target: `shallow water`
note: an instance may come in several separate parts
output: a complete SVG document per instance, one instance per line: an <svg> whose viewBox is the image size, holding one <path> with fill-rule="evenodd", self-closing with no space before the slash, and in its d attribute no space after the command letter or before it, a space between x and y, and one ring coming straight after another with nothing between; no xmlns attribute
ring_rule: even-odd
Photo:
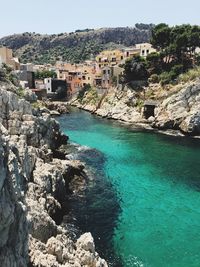
<svg viewBox="0 0 200 267"><path fill-rule="evenodd" d="M172 137L150 133L134 131L115 122L104 120L83 111L76 111L59 119L63 130L69 135L71 141L92 148L84 150L80 155L94 171L94 181L87 190L85 197L75 205L78 226L84 231L91 231L95 239L97 249L103 257L107 258L111 266L121 266L184 267L200 267L200 261L200 152L200 142L196 140Z"/></svg>

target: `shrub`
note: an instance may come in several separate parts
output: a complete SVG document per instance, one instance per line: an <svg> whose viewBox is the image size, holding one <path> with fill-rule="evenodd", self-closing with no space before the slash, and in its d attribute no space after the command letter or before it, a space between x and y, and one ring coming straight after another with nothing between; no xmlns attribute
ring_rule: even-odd
<svg viewBox="0 0 200 267"><path fill-rule="evenodd" d="M24 89L21 87L19 87L17 91L17 96L18 94L19 98L24 98L25 94L25 89Z"/></svg>
<svg viewBox="0 0 200 267"><path fill-rule="evenodd" d="M171 70L173 73L175 77L176 75L176 77L182 73L183 73L184 67L182 64L178 64L178 65L173 66Z"/></svg>
<svg viewBox="0 0 200 267"><path fill-rule="evenodd" d="M89 84L87 84L79 91L77 99L78 98L80 100L82 100L86 92L90 90L91 89L91 85Z"/></svg>
<svg viewBox="0 0 200 267"><path fill-rule="evenodd" d="M181 82L187 82L192 80L196 80L195 79L200 77L200 67L198 67L193 69L192 69L183 74L182 74L178 77L178 81Z"/></svg>
<svg viewBox="0 0 200 267"><path fill-rule="evenodd" d="M173 79L172 76L173 78L173 73L171 72L164 72L159 76L160 80L162 86L170 83Z"/></svg>
<svg viewBox="0 0 200 267"><path fill-rule="evenodd" d="M0 69L0 81L5 81L6 79L6 73L4 69Z"/></svg>
<svg viewBox="0 0 200 267"><path fill-rule="evenodd" d="M148 80L149 82L154 83L158 83L159 81L159 76L156 74L152 74Z"/></svg>

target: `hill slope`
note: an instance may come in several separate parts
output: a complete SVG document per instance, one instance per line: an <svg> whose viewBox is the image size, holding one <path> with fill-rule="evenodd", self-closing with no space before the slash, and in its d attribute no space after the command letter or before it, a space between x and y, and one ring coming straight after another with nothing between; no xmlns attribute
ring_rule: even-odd
<svg viewBox="0 0 200 267"><path fill-rule="evenodd" d="M73 33L65 33L50 35L42 35L34 33L30 33L16 34L0 39L0 45L4 45L13 49L15 53L15 55L19 57L21 61L25 63L30 61L38 64L47 63L53 63L57 60L67 60L73 62L79 62L90 58L106 48L116 48L122 46L130 46L136 43L146 42L149 41L153 25L136 24L136 27L132 28L127 27L113 28L104 28L96 30L88 29L81 31L79 30Z"/></svg>

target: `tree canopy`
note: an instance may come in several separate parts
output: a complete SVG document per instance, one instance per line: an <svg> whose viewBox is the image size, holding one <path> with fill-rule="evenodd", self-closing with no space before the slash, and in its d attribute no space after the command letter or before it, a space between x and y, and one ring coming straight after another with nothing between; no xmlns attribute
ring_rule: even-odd
<svg viewBox="0 0 200 267"><path fill-rule="evenodd" d="M174 65L179 64L183 64L183 70L186 70L191 67L195 64L195 52L197 47L200 47L200 26L194 25L194 26L187 24L171 27L166 24L162 23L157 25L152 31L152 35L151 42L154 47L158 49L160 57L162 64L162 69L167 71L171 69Z"/></svg>
<svg viewBox="0 0 200 267"><path fill-rule="evenodd" d="M131 59L127 60L124 67L124 76L125 82L128 82L140 80L146 80L148 76L145 60L141 57L140 56L136 56Z"/></svg>
<svg viewBox="0 0 200 267"><path fill-rule="evenodd" d="M57 78L57 75L55 71L43 70L44 71L39 71L35 72L35 79L39 79L52 78Z"/></svg>

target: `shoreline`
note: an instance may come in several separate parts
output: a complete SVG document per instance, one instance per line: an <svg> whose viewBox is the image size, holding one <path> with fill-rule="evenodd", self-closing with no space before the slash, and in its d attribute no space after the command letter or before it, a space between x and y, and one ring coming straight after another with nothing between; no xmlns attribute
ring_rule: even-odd
<svg viewBox="0 0 200 267"><path fill-rule="evenodd" d="M69 104L69 107L76 108L80 110L82 110L96 116L100 118L106 119L107 121L111 120L130 127L133 131L134 129L140 131L151 132L169 136L176 137L186 138L195 139L200 139L200 136L196 136L188 135L183 134L180 130L170 129L163 129L153 128L150 124L142 122L137 122L139 123L134 122L134 123L123 120L112 118L113 117L102 116L94 111L90 111L89 109L86 109L83 107L78 106L73 104ZM64 115L63 113L62 115Z"/></svg>

